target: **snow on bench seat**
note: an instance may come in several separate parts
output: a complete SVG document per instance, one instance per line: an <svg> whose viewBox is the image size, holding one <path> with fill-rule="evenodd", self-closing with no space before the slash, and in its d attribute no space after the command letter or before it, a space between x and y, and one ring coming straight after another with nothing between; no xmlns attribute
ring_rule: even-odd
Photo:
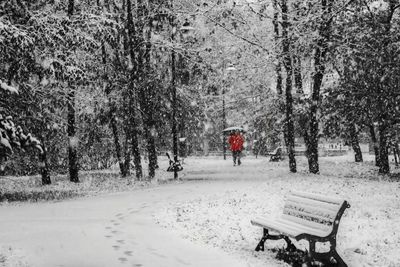
<svg viewBox="0 0 400 267"><path fill-rule="evenodd" d="M283 218L273 220L266 218L260 217L251 221L252 224L260 227L267 228L271 230L290 237L294 238L299 235L306 232L317 236L324 237L329 234L329 228L322 229L318 229L306 226L307 225L300 224L287 220Z"/></svg>

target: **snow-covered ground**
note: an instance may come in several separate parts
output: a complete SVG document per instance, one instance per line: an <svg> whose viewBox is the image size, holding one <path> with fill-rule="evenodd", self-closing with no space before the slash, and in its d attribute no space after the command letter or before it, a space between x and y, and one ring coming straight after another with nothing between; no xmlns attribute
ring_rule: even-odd
<svg viewBox="0 0 400 267"><path fill-rule="evenodd" d="M282 212L284 197L289 190L293 189L343 197L350 202L351 208L346 211L341 221L338 234L338 248L349 266L400 266L400 189L400 183L377 176L372 163L372 157L365 155L368 163L353 163L351 154L343 157L321 158L321 175L311 175L306 172L306 161L298 157L299 171L296 175L287 172L287 162L274 163L261 159L248 158L244 160L244 165L239 167L230 166L230 161L224 162L219 159L213 161L200 159L187 161L188 179L203 179L212 186L214 180L226 180L226 189L216 194L206 194L193 200L179 203L170 203L169 208L155 215L161 225L169 229L174 229L184 237L194 242L219 248L247 262L249 266L279 266L283 264L274 259L275 253L269 251L260 253L253 251L261 235L261 229L250 225L249 219L263 215L277 216ZM267 247L271 248L285 245L280 241L268 241ZM305 247L307 243L300 243L299 247Z"/></svg>
<svg viewBox="0 0 400 267"><path fill-rule="evenodd" d="M260 215L278 216L281 212L285 194L292 189L340 196L348 200L351 205L342 218L338 234L338 247L349 266L400 266L400 182L376 175L376 169L371 162L357 164L352 162L351 156L320 158L321 175L308 174L305 160L298 157L298 174L288 173L287 161L269 163L267 158L245 157L242 166L233 167L229 158L225 161L219 158L185 158L185 170L180 174L184 181L127 192L102 195L58 202L7 204L0 205L0 266L199 266L288 266L276 259L273 251L255 252L254 249L261 235L261 229L250 224L251 219ZM284 246L282 241L267 241L267 248Z"/></svg>

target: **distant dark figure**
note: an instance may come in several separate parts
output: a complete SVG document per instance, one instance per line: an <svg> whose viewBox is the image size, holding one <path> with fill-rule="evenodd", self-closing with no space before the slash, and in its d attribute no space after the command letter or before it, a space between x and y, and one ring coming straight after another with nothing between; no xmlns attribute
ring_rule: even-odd
<svg viewBox="0 0 400 267"><path fill-rule="evenodd" d="M242 134L238 131L235 131L234 133L233 131L229 137L228 141L230 145L230 149L232 152L233 159L234 165L235 166L237 161L238 166L239 165L241 165L241 151L243 150L244 138Z"/></svg>

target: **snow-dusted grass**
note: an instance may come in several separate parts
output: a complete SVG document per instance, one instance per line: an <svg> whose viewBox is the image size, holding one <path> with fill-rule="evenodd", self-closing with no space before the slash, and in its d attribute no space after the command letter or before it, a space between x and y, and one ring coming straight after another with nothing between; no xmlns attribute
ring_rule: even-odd
<svg viewBox="0 0 400 267"><path fill-rule="evenodd" d="M44 186L41 183L41 179L40 175L32 176L13 177L15 176L0 177L0 202L25 201L54 200L59 200L71 198L79 196L89 196L95 194L103 193L120 192L147 187L169 179L171 175L162 170L167 167L162 164L163 169L157 173L156 179L152 181L136 181L133 170L131 176L124 178L121 177L118 169L97 171L81 171L79 177L80 183L71 183L67 175L55 175L51 177L53 184ZM148 169L144 169L145 174Z"/></svg>
<svg viewBox="0 0 400 267"><path fill-rule="evenodd" d="M16 250L11 247L0 247L0 267L6 267L10 266L15 267L26 267L30 266L24 261L23 255L21 255L20 251Z"/></svg>
<svg viewBox="0 0 400 267"><path fill-rule="evenodd" d="M222 249L242 259L246 259L250 266L279 266L285 264L274 259L276 253L270 251L262 252L254 252L255 247L261 236L262 229L251 225L250 219L259 216L279 216L283 209L284 197L291 189L343 197L350 202L351 208L347 210L342 218L339 228L337 244L339 252L350 266L400 266L400 189L400 183L389 177L378 176L372 161L364 163L353 163L350 156L343 157L321 158L321 175L314 175L307 172L307 165L304 159L298 158L299 173L293 174L288 173L287 161L276 163L269 162L265 159L244 159L244 166L238 167L229 166L224 178L239 182L252 179L259 181L252 184L243 183L243 188L223 191L219 194L205 195L196 199L179 203L171 203L167 209L155 215L161 225L168 229L173 229L181 233L183 237L197 243L202 243ZM191 173L200 179L201 170L204 170L203 180L213 179L215 175L206 172L225 163L218 159L214 161L197 159L190 163L189 169L200 169ZM285 243L281 241L267 241L266 248L283 247ZM300 242L299 246L303 248L307 247L307 242ZM187 178L191 176L189 171Z"/></svg>

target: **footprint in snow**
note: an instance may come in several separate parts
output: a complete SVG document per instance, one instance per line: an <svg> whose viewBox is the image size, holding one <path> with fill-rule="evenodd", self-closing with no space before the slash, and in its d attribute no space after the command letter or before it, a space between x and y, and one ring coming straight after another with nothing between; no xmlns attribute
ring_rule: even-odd
<svg viewBox="0 0 400 267"><path fill-rule="evenodd" d="M124 257L120 257L119 259L118 257L119 261L124 262L128 261L126 260L128 259Z"/></svg>
<svg viewBox="0 0 400 267"><path fill-rule="evenodd" d="M166 256L157 252L154 252L153 250L152 254L161 258L168 258Z"/></svg>
<svg viewBox="0 0 400 267"><path fill-rule="evenodd" d="M125 251L124 254L128 256L132 256L133 251Z"/></svg>

